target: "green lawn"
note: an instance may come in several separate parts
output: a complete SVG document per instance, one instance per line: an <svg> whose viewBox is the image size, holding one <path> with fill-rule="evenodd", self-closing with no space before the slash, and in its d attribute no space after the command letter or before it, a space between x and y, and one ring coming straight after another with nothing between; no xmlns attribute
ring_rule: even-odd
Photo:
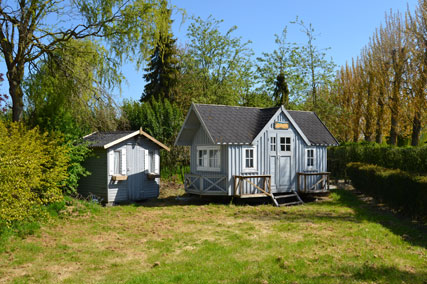
<svg viewBox="0 0 427 284"><path fill-rule="evenodd" d="M426 236L412 225L389 214L371 209L359 201L351 191L337 190L330 195L330 200L292 207L278 208L268 205L250 206L246 205L214 204L201 201L190 205L188 201L176 201L173 196L142 204L101 208L96 212L56 219L25 239L11 238L0 254L0 282L95 283L265 283L427 283Z"/></svg>

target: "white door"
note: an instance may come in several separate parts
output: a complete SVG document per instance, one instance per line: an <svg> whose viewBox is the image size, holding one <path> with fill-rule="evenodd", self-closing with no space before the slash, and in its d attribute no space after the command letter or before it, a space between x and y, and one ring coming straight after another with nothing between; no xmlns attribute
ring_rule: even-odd
<svg viewBox="0 0 427 284"><path fill-rule="evenodd" d="M272 191L273 193L290 191L292 184L292 173L294 141L294 136L292 132L288 131L284 132L280 132L274 133L270 136L269 146L269 150L270 172L272 179Z"/></svg>

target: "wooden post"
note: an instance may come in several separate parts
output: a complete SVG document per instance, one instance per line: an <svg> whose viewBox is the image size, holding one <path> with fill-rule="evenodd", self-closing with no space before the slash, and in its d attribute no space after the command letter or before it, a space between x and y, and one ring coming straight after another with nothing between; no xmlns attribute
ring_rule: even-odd
<svg viewBox="0 0 427 284"><path fill-rule="evenodd" d="M203 176L199 176L200 182L200 191L203 191Z"/></svg>
<svg viewBox="0 0 427 284"><path fill-rule="evenodd" d="M271 181L271 176L270 174L269 180L269 184L270 194L272 194Z"/></svg>
<svg viewBox="0 0 427 284"><path fill-rule="evenodd" d="M301 191L300 190L300 175L301 174L297 173L297 192Z"/></svg>
<svg viewBox="0 0 427 284"><path fill-rule="evenodd" d="M307 188L306 181L306 177L308 176L304 175L304 189L303 187L304 192L305 192Z"/></svg>
<svg viewBox="0 0 427 284"><path fill-rule="evenodd" d="M238 177L234 176L234 190L233 188L234 192L234 196L238 195L237 194L237 178Z"/></svg>

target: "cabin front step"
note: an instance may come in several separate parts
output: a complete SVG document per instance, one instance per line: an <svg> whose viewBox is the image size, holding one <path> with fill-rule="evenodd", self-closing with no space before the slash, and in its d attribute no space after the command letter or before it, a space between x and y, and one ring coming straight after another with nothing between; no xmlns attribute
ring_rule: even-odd
<svg viewBox="0 0 427 284"><path fill-rule="evenodd" d="M297 193L298 192L293 191L288 194L284 194L276 195L272 194L271 197L274 204L277 207L287 206L304 204L304 203Z"/></svg>

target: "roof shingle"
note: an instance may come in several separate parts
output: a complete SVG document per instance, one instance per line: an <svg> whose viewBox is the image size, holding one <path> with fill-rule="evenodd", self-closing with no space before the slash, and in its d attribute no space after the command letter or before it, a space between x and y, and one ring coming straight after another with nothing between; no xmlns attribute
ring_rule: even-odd
<svg viewBox="0 0 427 284"><path fill-rule="evenodd" d="M208 131L215 143L237 143L250 144L256 137L280 107L266 108L244 107L217 105L195 104L195 108L206 126ZM287 111L310 142L315 145L337 145L336 140L314 112L300 111Z"/></svg>

